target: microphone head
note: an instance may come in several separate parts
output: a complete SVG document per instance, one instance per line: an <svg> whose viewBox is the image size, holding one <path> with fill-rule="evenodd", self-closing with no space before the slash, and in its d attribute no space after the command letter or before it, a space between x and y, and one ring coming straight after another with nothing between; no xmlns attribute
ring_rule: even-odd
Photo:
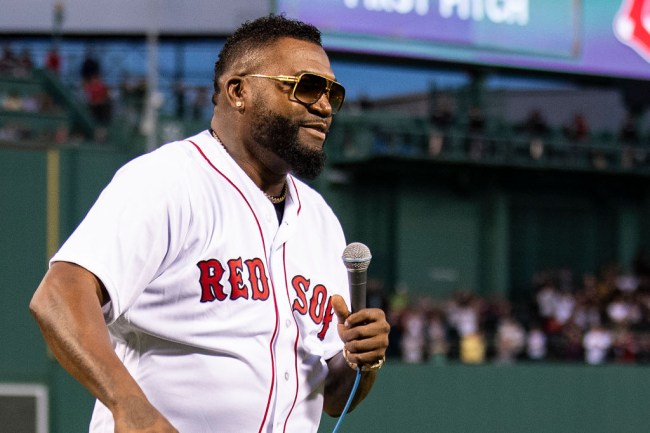
<svg viewBox="0 0 650 433"><path fill-rule="evenodd" d="M348 271L357 272L367 271L372 257L369 248L362 243L355 242L348 245L344 250L342 258L345 265Z"/></svg>

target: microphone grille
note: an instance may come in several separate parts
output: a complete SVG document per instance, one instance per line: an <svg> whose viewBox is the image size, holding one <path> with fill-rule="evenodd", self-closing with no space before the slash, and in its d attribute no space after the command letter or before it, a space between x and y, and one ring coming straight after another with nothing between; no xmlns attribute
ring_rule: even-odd
<svg viewBox="0 0 650 433"><path fill-rule="evenodd" d="M365 271L369 266L372 256L368 247L362 243L354 242L345 247L342 258L346 268L350 271Z"/></svg>

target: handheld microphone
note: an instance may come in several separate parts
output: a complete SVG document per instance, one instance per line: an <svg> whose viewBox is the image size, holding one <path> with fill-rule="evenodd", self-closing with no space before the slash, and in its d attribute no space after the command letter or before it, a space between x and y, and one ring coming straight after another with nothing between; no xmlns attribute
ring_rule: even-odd
<svg viewBox="0 0 650 433"><path fill-rule="evenodd" d="M344 264L348 271L348 279L351 296L351 304L352 312L355 312L366 307L366 294L367 272L372 256L368 247L361 243L355 242L348 245L344 250L342 258Z"/></svg>

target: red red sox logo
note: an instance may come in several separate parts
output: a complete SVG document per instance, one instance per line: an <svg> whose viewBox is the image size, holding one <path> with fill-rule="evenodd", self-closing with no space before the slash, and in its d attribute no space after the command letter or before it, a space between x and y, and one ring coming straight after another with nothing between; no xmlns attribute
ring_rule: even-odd
<svg viewBox="0 0 650 433"><path fill-rule="evenodd" d="M243 299L257 301L267 301L270 295L270 286L263 261L258 258L244 260L238 258L228 260L225 267L219 260L213 259L201 261L197 264L200 271L199 281L201 288L200 302L207 302ZM300 275L292 278L291 285L294 291L295 295L292 305L292 310L303 316L308 316L317 325L323 325L317 337L323 340L328 330L333 317L333 309L327 288L321 284L316 284L312 286L310 280ZM227 270L228 291L221 280Z"/></svg>
<svg viewBox="0 0 650 433"><path fill-rule="evenodd" d="M614 32L619 40L632 48L648 61L650 62L650 1L646 0L624 0L618 12L614 21Z"/></svg>

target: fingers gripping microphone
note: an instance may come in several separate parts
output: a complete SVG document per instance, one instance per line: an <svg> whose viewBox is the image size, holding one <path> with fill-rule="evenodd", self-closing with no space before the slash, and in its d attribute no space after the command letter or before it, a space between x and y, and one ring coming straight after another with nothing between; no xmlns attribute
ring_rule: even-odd
<svg viewBox="0 0 650 433"><path fill-rule="evenodd" d="M361 243L356 242L348 245L344 250L342 259L348 271L348 278L351 295L351 303L352 311L355 312L366 307L366 294L367 272L372 256L368 247Z"/></svg>

